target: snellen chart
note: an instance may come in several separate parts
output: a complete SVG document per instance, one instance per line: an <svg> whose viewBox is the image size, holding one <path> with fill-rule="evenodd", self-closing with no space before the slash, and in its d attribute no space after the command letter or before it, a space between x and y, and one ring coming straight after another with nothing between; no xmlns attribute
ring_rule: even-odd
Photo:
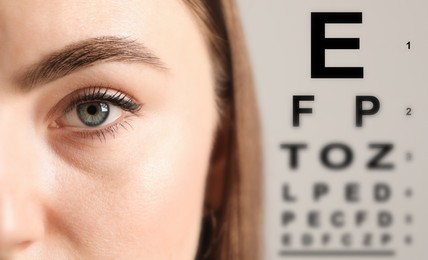
<svg viewBox="0 0 428 260"><path fill-rule="evenodd" d="M428 203L428 137L428 14L428 0L371 0L329 1L273 0L265 2L242 3L244 23L254 64L263 119L266 184L266 259L428 259Z"/></svg>

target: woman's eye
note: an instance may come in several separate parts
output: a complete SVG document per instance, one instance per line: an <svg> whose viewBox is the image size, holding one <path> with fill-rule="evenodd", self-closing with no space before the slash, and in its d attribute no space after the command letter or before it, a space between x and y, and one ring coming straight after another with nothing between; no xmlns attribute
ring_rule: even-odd
<svg viewBox="0 0 428 260"><path fill-rule="evenodd" d="M143 105L122 91L98 87L90 87L72 93L59 102L53 110L58 110L65 107L59 117L50 124L50 127L56 129L66 128L79 135L84 138L90 137L93 138L98 137L101 141L106 140L106 135L110 135L114 138L119 133L118 130L122 128L126 130L133 127L129 122L131 116L140 116L139 111ZM71 133L66 130L65 134Z"/></svg>
<svg viewBox="0 0 428 260"><path fill-rule="evenodd" d="M61 118L57 122L60 126L67 127L93 128L100 127L106 125L112 124L123 116L125 112L124 110L108 102L98 101L94 101L82 103L77 105L69 111Z"/></svg>

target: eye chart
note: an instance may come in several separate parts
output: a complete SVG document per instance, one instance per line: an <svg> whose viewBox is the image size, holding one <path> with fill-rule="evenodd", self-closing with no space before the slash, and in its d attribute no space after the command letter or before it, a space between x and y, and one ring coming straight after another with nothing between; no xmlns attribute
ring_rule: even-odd
<svg viewBox="0 0 428 260"><path fill-rule="evenodd" d="M421 260L428 259L428 19L428 0L240 0L239 4L253 64L262 119L265 169L265 238L265 260L283 259L380 259Z"/></svg>

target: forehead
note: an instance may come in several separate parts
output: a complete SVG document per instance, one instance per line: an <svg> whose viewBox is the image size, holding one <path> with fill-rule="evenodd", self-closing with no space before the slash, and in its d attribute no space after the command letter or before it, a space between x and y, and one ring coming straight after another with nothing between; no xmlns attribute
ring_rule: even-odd
<svg viewBox="0 0 428 260"><path fill-rule="evenodd" d="M12 1L0 0L0 74L12 73L12 70L35 62L43 55L77 41L100 36L111 35L131 38L140 41L155 51L160 56L168 56L167 50L171 50L172 42L176 45L184 44L186 37L199 37L194 35L196 26L189 11L180 0L91 0L57 0L53 1L39 0L20 0Z"/></svg>
<svg viewBox="0 0 428 260"><path fill-rule="evenodd" d="M75 0L71 1L63 0L48 1L44 0L18 0L14 1L4 0L0 2L0 18L1 30L6 32L8 29L15 30L17 25L21 29L40 29L40 32L47 31L55 36L58 32L67 33L67 29L72 31L75 34L85 33L87 29L101 29L109 27L126 31L129 26L133 26L143 20L147 23L160 15L165 19L166 17L161 14L167 14L182 7L181 1L177 0L164 0L160 1L152 0L93 0L89 1L85 0ZM129 22L125 26L122 22L125 20ZM176 18L179 17L175 15L168 18Z"/></svg>

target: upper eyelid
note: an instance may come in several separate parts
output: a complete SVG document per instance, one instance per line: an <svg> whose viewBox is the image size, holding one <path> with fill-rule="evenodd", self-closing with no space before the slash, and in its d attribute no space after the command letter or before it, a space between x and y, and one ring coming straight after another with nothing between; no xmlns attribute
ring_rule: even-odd
<svg viewBox="0 0 428 260"><path fill-rule="evenodd" d="M126 109L126 106L124 110L136 111L140 110L142 106L140 103L128 95L128 94L121 90L115 90L99 87L94 88L88 88L82 89L83 93L78 93L71 98L69 105L65 108L64 112L68 111L72 108L78 105L86 102L103 101L111 101L109 102L116 101L114 105L119 105L124 101L128 104L132 101L132 108ZM114 92L112 95L109 91Z"/></svg>
<svg viewBox="0 0 428 260"><path fill-rule="evenodd" d="M67 106L64 110L63 113L69 112L70 109L76 106L80 103L84 103L83 102L78 100L81 100L83 96L78 96L80 95L79 91L79 90L77 90L70 94L70 95L74 93L76 93L75 94L71 96L71 100L69 101ZM87 89L82 89L81 91L85 91ZM104 94L104 96L107 91L107 89L106 89Z"/></svg>

